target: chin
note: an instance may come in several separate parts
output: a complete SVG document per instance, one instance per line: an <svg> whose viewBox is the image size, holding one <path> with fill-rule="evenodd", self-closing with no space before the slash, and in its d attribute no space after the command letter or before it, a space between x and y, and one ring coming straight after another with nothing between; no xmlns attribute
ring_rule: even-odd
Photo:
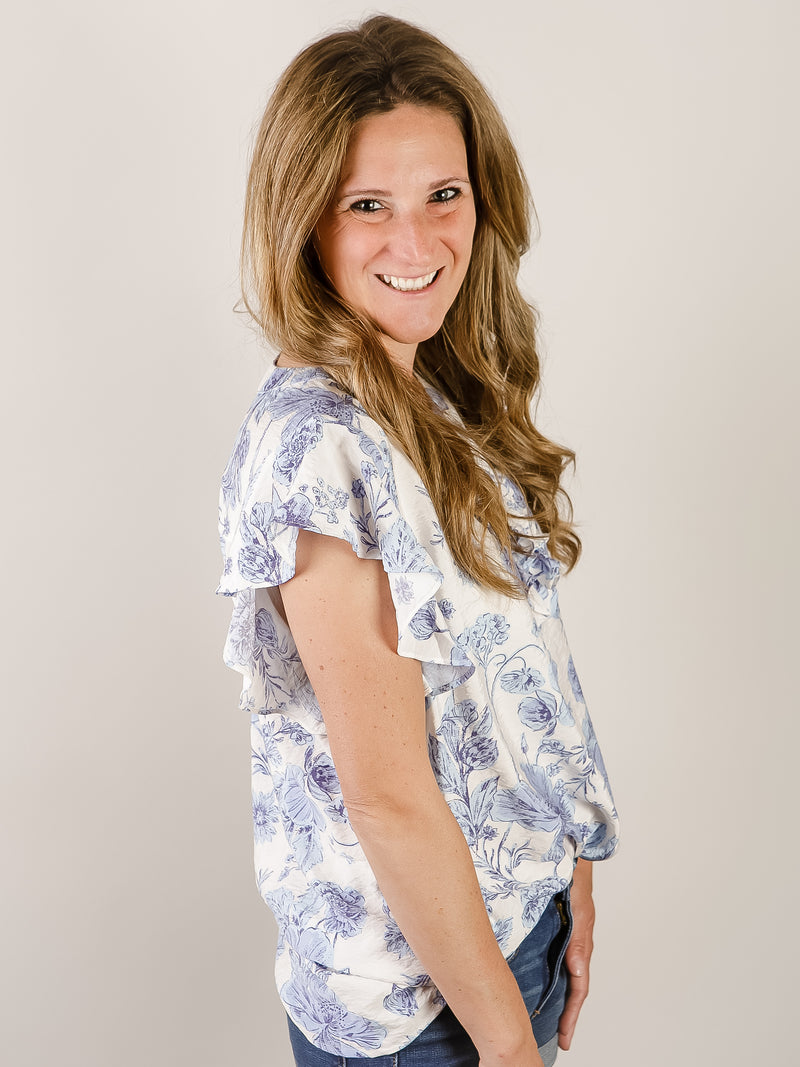
<svg viewBox="0 0 800 1067"><path fill-rule="evenodd" d="M398 344L413 345L427 341L439 331L444 319L438 319L433 322L421 323L417 326L411 326L407 322L394 326L390 323L378 323L379 328L383 334Z"/></svg>

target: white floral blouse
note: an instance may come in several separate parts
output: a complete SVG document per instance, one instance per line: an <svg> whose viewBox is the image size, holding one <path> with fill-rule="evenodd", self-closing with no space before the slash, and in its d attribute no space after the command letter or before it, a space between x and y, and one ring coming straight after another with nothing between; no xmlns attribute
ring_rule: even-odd
<svg viewBox="0 0 800 1067"><path fill-rule="evenodd" d="M224 661L244 676L241 706L251 713L255 858L259 888L280 926L275 976L286 1011L314 1045L334 1055L370 1058L395 1052L417 1037L444 1003L393 919L347 818L320 709L287 627L269 591L293 576L297 530L304 529L346 540L359 557L383 560L396 610L399 654L422 662L430 756L436 779L467 840L496 938L508 956L532 929L551 897L570 882L576 854L595 861L608 857L616 847L617 820L608 782L560 620L556 589L558 568L536 523L515 521L522 545L506 563L525 584L528 599L513 599L478 586L459 571L444 541L432 504L416 470L354 399L317 368L274 368L264 380L239 434L222 482L220 521L224 573L218 592L235 598ZM525 503L517 486L500 479L510 512L525 513ZM448 406L431 390L433 402Z"/></svg>

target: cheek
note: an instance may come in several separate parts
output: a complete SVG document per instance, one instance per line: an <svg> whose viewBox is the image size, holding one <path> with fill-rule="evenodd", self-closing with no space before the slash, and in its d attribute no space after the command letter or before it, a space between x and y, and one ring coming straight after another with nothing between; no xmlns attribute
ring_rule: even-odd
<svg viewBox="0 0 800 1067"><path fill-rule="evenodd" d="M471 253L476 225L475 215L474 211L465 214L458 219L453 229L451 238L452 242L452 247L463 257L469 258Z"/></svg>
<svg viewBox="0 0 800 1067"><path fill-rule="evenodd" d="M474 227L467 225L460 229L459 233L454 238L454 246L459 264L460 269L459 273L463 276L467 271L472 254L473 246Z"/></svg>
<svg viewBox="0 0 800 1067"><path fill-rule="evenodd" d="M326 258L329 265L329 274L345 283L355 284L368 273L368 265L376 250L375 241L370 239L369 232L341 235L328 245Z"/></svg>

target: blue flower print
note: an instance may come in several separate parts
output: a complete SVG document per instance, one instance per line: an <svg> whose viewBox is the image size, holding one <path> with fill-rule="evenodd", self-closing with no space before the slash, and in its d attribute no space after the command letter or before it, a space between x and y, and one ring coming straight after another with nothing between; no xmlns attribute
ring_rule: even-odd
<svg viewBox="0 0 800 1067"><path fill-rule="evenodd" d="M279 768L284 760L280 745L288 738L296 745L312 745L312 735L298 724L284 717L271 714L259 715L256 726L257 738L253 751L253 772L270 776L273 768Z"/></svg>
<svg viewBox="0 0 800 1067"><path fill-rule="evenodd" d="M460 776L454 760L445 744L433 734L428 734L428 749L429 759L438 783L443 792L457 792L460 782Z"/></svg>
<svg viewBox="0 0 800 1067"><path fill-rule="evenodd" d="M269 399L268 409L274 418L279 419L289 416L284 427L285 436L292 436L313 419L318 417L322 422L342 425L348 429L353 425L354 411L354 402L352 398L323 389L308 388L305 384L281 388L281 378L273 376L268 384L275 386Z"/></svg>
<svg viewBox="0 0 800 1067"><path fill-rule="evenodd" d="M320 476L317 480L317 485L312 488L316 510L324 512L327 522L332 525L338 524L339 519L335 511L344 509L347 505L349 498L346 492L328 484Z"/></svg>
<svg viewBox="0 0 800 1067"><path fill-rule="evenodd" d="M456 641L460 648L471 650L477 657L481 663L486 664L491 653L495 646L505 643L508 639L509 624L501 614L485 613L478 617L475 623L457 636Z"/></svg>
<svg viewBox="0 0 800 1067"><path fill-rule="evenodd" d="M459 752L460 761L464 767L470 770L487 768L493 765L498 757L498 747L496 742L490 738L478 736L472 736L462 745Z"/></svg>
<svg viewBox="0 0 800 1067"><path fill-rule="evenodd" d="M478 719L477 704L472 700L464 700L462 701L454 702L448 711L447 718L451 717L461 723L464 728L474 724Z"/></svg>
<svg viewBox="0 0 800 1067"><path fill-rule="evenodd" d="M562 742L553 739L543 738L539 744L539 755L556 755L562 758L566 758L570 754Z"/></svg>
<svg viewBox="0 0 800 1067"><path fill-rule="evenodd" d="M455 615L455 607L451 600L444 598L439 603L439 607L442 615L449 620Z"/></svg>
<svg viewBox="0 0 800 1067"><path fill-rule="evenodd" d="M394 589L395 595L399 603L408 604L412 601L414 593L413 586L405 575L400 575L394 583Z"/></svg>
<svg viewBox="0 0 800 1067"><path fill-rule="evenodd" d="M291 684L287 681L292 676L295 665L299 665L299 657L294 649L290 649L288 635L281 638L276 623L276 616L267 608L260 608L255 614L251 630L255 635L255 644L251 651L252 663L257 669L264 686L264 704L260 710L264 712L275 711L286 707L291 694ZM281 620L278 625L285 631L285 625Z"/></svg>
<svg viewBox="0 0 800 1067"><path fill-rule="evenodd" d="M288 580L289 575L282 572L282 559L271 545L256 545L244 546L240 551L238 557L238 563L239 571L245 579L259 584L266 580L284 580Z"/></svg>
<svg viewBox="0 0 800 1067"><path fill-rule="evenodd" d="M535 594L538 598L545 613L558 617L558 602L557 583L560 571L560 564L548 553L544 539L538 539L533 544L532 551L526 552L521 549L514 551L514 560L520 575L527 589Z"/></svg>
<svg viewBox="0 0 800 1067"><path fill-rule="evenodd" d="M500 948L504 950L509 937L513 929L513 920L509 917L498 922L494 927L494 934Z"/></svg>
<svg viewBox="0 0 800 1067"><path fill-rule="evenodd" d="M591 720L587 717L584 723L584 728L586 749L586 753L590 766L591 770L597 769L605 779L607 774L603 758Z"/></svg>
<svg viewBox="0 0 800 1067"><path fill-rule="evenodd" d="M330 968L333 964L333 945L327 935L320 929L314 925L316 915L320 909L320 898L317 890L313 888L297 898L287 890L283 889L265 893L265 899L273 911L278 922L282 950L286 949L300 961L300 966L304 966L303 961L309 961L321 967Z"/></svg>
<svg viewBox="0 0 800 1067"><path fill-rule="evenodd" d="M280 740L280 727L273 716L259 716L257 726L258 747L253 747L252 754L254 774L261 773L269 777L271 776L271 767L278 766L282 763L282 757L279 746Z"/></svg>
<svg viewBox="0 0 800 1067"><path fill-rule="evenodd" d="M392 992L385 997L383 1001L383 1005L387 1010L399 1015L409 1017L413 1016L418 1011L418 1007L415 994L413 989L403 988L393 983Z"/></svg>
<svg viewBox="0 0 800 1067"><path fill-rule="evenodd" d="M309 746L313 744L313 739L311 734L303 727L298 723L290 719L282 718L282 733L291 739L295 745L302 745Z"/></svg>
<svg viewBox="0 0 800 1067"><path fill-rule="evenodd" d="M324 802L332 800L334 796L341 793L338 777L332 761L326 753L321 753L312 759L311 755L312 749L308 748L306 759L307 784L310 794L318 800Z"/></svg>
<svg viewBox="0 0 800 1067"><path fill-rule="evenodd" d="M553 783L543 768L523 763L523 771L528 781L521 782L512 789L498 792L493 807L492 815L501 821L518 823L525 829L553 834L571 826L574 810L574 804L567 794L562 783Z"/></svg>
<svg viewBox="0 0 800 1067"><path fill-rule="evenodd" d="M432 523L434 534L430 541L431 546L434 547L440 546L445 544L445 540L439 522L435 521Z"/></svg>
<svg viewBox="0 0 800 1067"><path fill-rule="evenodd" d="M384 933L384 941L388 951L392 952L399 958L407 957L412 955L412 951L400 929L385 904L383 908L386 917Z"/></svg>
<svg viewBox="0 0 800 1067"><path fill-rule="evenodd" d="M543 590L553 586L560 573L560 564L549 553L545 545L537 542L533 552L527 556L527 578Z"/></svg>
<svg viewBox="0 0 800 1067"><path fill-rule="evenodd" d="M322 850L318 832L325 826L325 818L305 791L303 769L291 763L287 768L281 791L282 811L287 835L294 849L296 858L301 870L306 872L322 859Z"/></svg>
<svg viewBox="0 0 800 1067"><path fill-rule="evenodd" d="M272 515L273 523L281 525L307 529L318 532L320 528L311 521L314 509L311 501L305 493L299 492L290 496L285 502L276 504Z"/></svg>
<svg viewBox="0 0 800 1067"><path fill-rule="evenodd" d="M333 1055L350 1056L354 1048L365 1049L378 1049L387 1033L384 1027L347 1009L321 977L309 970L303 971L298 969L280 991L282 999L297 1024L310 1034L312 1043Z"/></svg>
<svg viewBox="0 0 800 1067"><path fill-rule="evenodd" d="M314 804L305 792L302 771L297 765L290 764L286 769L282 792L283 809L290 823L291 827L299 829L310 827L321 829L324 825L324 819Z"/></svg>
<svg viewBox="0 0 800 1067"><path fill-rule="evenodd" d="M273 508L272 504L264 502L258 502L251 507L248 518L248 530L250 538L255 543L263 543L253 531L263 535L268 535L273 513Z"/></svg>
<svg viewBox="0 0 800 1067"><path fill-rule="evenodd" d="M567 672L571 687L574 695L579 702L584 702L584 697L580 683L572 657L570 654L568 661L567 668Z"/></svg>
<svg viewBox="0 0 800 1067"><path fill-rule="evenodd" d="M240 492L240 472L250 448L250 433L245 425L239 435L233 451L222 477L222 495L227 507L232 508L237 504Z"/></svg>
<svg viewBox="0 0 800 1067"><path fill-rule="evenodd" d="M343 802L339 800L330 803L326 805L325 812L333 822L345 824L349 822Z"/></svg>
<svg viewBox="0 0 800 1067"><path fill-rule="evenodd" d="M326 914L322 921L323 928L337 937L349 938L359 933L366 919L366 910L364 896L353 888L345 888L330 882L319 883L319 890L326 906Z"/></svg>
<svg viewBox="0 0 800 1067"><path fill-rule="evenodd" d="M278 822L278 816L275 808L274 795L253 791L253 816L255 839L260 842L272 840L275 835Z"/></svg>
<svg viewBox="0 0 800 1067"><path fill-rule="evenodd" d="M404 518L397 518L381 542L381 550L384 566L388 573L407 572L425 572L438 573L431 564L428 555L417 540L409 523Z"/></svg>
<svg viewBox="0 0 800 1067"><path fill-rule="evenodd" d="M475 665L465 653L458 646L453 646L450 651L450 665L444 665L432 662L427 664L426 677L431 687L431 696L435 696L444 691L452 689L466 682L475 673Z"/></svg>
<svg viewBox="0 0 800 1067"><path fill-rule="evenodd" d="M544 685L544 678L539 671L529 667L519 669L501 674L500 681L501 688L507 693L526 693L531 692Z"/></svg>
<svg viewBox="0 0 800 1067"><path fill-rule="evenodd" d="M314 448L323 438L322 420L312 415L305 423L298 424L298 420L289 420L282 433L279 446L274 458L273 468L274 478L279 483L289 487L306 454Z"/></svg>
<svg viewBox="0 0 800 1067"><path fill-rule="evenodd" d="M365 481L369 482L376 478L388 481L392 495L396 497L392 468L388 454L384 452L383 443L379 444L364 432L356 431L360 451L370 462L362 462L361 474Z"/></svg>
<svg viewBox="0 0 800 1067"><path fill-rule="evenodd" d="M598 824L592 829L582 836L582 840L583 848L589 850L593 850L599 847L606 837L608 833L608 827L604 824Z"/></svg>
<svg viewBox="0 0 800 1067"><path fill-rule="evenodd" d="M523 724L534 730L545 730L545 736L549 736L554 730L556 725L558 708L556 699L551 693L544 691L533 696L527 697L520 703L518 713Z"/></svg>
<svg viewBox="0 0 800 1067"><path fill-rule="evenodd" d="M522 916L523 924L528 928L532 928L541 916L553 896L565 888L566 882L556 877L547 877L525 887L522 895L525 902Z"/></svg>
<svg viewBox="0 0 800 1067"><path fill-rule="evenodd" d="M255 617L255 628L256 636L262 647L270 651L276 650L279 644L277 632L274 621L271 615L267 610L262 608L257 611Z"/></svg>
<svg viewBox="0 0 800 1067"><path fill-rule="evenodd" d="M376 527L376 517L368 503L363 483L360 479L352 484L360 486L361 492L353 496L353 505L357 500L359 507L357 512L354 506L350 513L351 527L345 526L345 533L355 548L359 543L370 552L374 553L379 551L378 540L378 533Z"/></svg>
<svg viewBox="0 0 800 1067"><path fill-rule="evenodd" d="M433 633L441 632L441 628L437 627L436 622L436 605L435 601L431 599L416 612L409 623L409 628L414 636L420 640L427 640Z"/></svg>
<svg viewBox="0 0 800 1067"><path fill-rule="evenodd" d="M256 642L254 638L252 627L251 597L239 596L234 602L231 623L228 635L228 640L231 654L235 657L237 662L249 663Z"/></svg>

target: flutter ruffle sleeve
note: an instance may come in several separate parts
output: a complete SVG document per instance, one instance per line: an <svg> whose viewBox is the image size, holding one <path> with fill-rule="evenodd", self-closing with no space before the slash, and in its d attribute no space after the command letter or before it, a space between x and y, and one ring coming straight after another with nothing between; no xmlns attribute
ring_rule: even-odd
<svg viewBox="0 0 800 1067"><path fill-rule="evenodd" d="M473 664L455 643L447 625L449 602L441 596L443 574L435 558L442 539L431 501L410 464L352 398L337 391L327 382L307 381L295 386L282 381L279 370L261 391L242 430L223 482L220 519L225 569L218 593L241 598L241 610L255 619L252 590L277 586L293 578L298 530L344 539L361 559L380 559L389 579L396 614L399 655L420 660L427 692L433 696L461 684L474 670ZM244 659L247 655L247 640L242 640L243 618L237 632ZM358 626L358 617L341 620L343 625ZM244 663L229 663L246 675Z"/></svg>

